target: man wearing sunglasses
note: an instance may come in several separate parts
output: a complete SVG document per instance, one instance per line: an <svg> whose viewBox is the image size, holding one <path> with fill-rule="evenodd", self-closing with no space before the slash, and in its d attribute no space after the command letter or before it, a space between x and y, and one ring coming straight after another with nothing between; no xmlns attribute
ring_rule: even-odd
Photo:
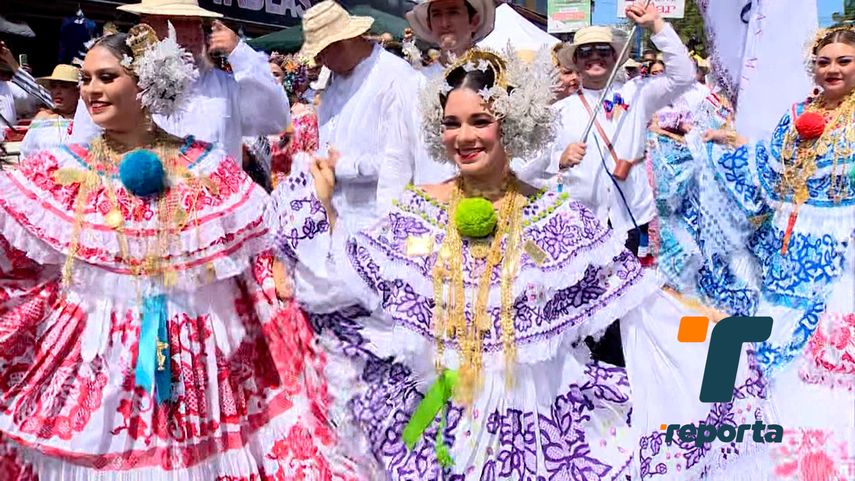
<svg viewBox="0 0 855 481"><path fill-rule="evenodd" d="M645 150L647 125L656 111L674 101L694 83L694 68L687 50L672 27L663 20L652 2L645 7L641 1L636 1L626 9L627 17L641 27L651 30L651 40L663 54L666 66L664 75L610 85L605 101L587 138L582 136L613 69L618 67L624 59L617 58L625 43L611 28L599 26L586 27L577 32L569 53L573 58L581 80L581 90L555 104L561 124L551 152L552 167L560 169L557 178L562 190L591 208L603 223L608 223L616 232L627 232L626 247L636 254L646 235L648 224L656 214L653 192L642 164ZM623 361L618 327L616 323L611 326L595 351L595 355L608 362L619 364Z"/></svg>

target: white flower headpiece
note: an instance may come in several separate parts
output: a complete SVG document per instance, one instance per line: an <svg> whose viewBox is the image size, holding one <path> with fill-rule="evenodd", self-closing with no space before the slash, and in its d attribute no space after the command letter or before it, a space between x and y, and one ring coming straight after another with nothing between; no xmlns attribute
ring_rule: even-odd
<svg viewBox="0 0 855 481"><path fill-rule="evenodd" d="M133 59L125 55L121 62L123 66L131 70L137 75L140 92L138 96L143 106L151 112L169 116L180 110L189 97L189 88L198 77L198 71L195 66L192 54L180 46L176 40L176 32L170 21L168 27L168 37L159 41L154 31L150 26L143 24L137 25L130 29L126 42L133 52Z"/></svg>
<svg viewBox="0 0 855 481"><path fill-rule="evenodd" d="M492 70L495 78L494 85L482 88L478 93L501 123L502 143L509 158L529 159L541 151L553 140L555 115L550 106L553 96L552 87L557 80L557 70L553 67L548 49L542 49L531 63L522 60L509 44L503 56L483 49L472 49L458 59L452 59L452 63L442 76L429 82L420 94L423 127L428 148L432 157L438 161L450 162L442 140L443 101L453 89L447 80L451 73L461 68L467 72Z"/></svg>

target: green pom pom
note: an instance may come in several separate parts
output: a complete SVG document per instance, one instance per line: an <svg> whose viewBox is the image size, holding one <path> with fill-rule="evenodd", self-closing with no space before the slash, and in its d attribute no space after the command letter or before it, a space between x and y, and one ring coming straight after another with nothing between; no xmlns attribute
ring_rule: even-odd
<svg viewBox="0 0 855 481"><path fill-rule="evenodd" d="M491 202L483 198L476 197L474 198L467 198L460 201L457 206L454 221L460 235L471 238L482 238L491 234L494 230L497 224L497 219L494 207Z"/></svg>

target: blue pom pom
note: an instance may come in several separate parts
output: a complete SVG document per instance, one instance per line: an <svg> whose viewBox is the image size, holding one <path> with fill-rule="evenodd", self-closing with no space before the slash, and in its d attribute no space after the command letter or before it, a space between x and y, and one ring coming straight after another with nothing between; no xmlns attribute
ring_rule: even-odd
<svg viewBox="0 0 855 481"><path fill-rule="evenodd" d="M158 194L165 190L165 171L161 161L153 151L140 149L129 153L124 156L119 166L119 176L126 189L136 196L146 197Z"/></svg>

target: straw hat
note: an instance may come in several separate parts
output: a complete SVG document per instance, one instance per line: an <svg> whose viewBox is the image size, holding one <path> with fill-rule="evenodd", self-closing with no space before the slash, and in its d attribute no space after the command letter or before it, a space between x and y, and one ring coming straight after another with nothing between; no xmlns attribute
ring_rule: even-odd
<svg viewBox="0 0 855 481"><path fill-rule="evenodd" d="M588 26L581 29L576 32L573 43L569 45L569 50L568 54L572 59L574 55L577 47L585 44L606 43L611 45L617 56L622 50L624 45L622 41L617 38L612 28L604 26Z"/></svg>
<svg viewBox="0 0 855 481"><path fill-rule="evenodd" d="M300 54L313 59L326 47L336 42L360 36L369 31L374 21L372 17L352 16L340 5L332 0L324 0L305 11L302 22L304 37L304 41Z"/></svg>
<svg viewBox="0 0 855 481"><path fill-rule="evenodd" d="M632 58L630 58L626 60L626 61L623 65L624 68L639 68L643 65Z"/></svg>
<svg viewBox="0 0 855 481"><path fill-rule="evenodd" d="M440 39L434 36L428 25L428 13L430 3L438 0L420 0L412 10L406 13L406 18L417 36L426 41L436 44L440 44ZM473 7L477 13L480 21L473 38L473 42L477 42L484 39L493 30L495 21L495 12L496 8L494 0L463 0Z"/></svg>
<svg viewBox="0 0 855 481"><path fill-rule="evenodd" d="M223 17L222 14L204 9L199 6L197 0L141 0L141 3L120 6L116 9L123 11L138 14L143 14L167 16L179 16L196 17L219 18Z"/></svg>
<svg viewBox="0 0 855 481"><path fill-rule="evenodd" d="M79 70L72 65L62 64L57 64L51 75L46 77L41 77L36 79L39 84L46 86L52 81L56 81L67 82L77 84L79 81Z"/></svg>

